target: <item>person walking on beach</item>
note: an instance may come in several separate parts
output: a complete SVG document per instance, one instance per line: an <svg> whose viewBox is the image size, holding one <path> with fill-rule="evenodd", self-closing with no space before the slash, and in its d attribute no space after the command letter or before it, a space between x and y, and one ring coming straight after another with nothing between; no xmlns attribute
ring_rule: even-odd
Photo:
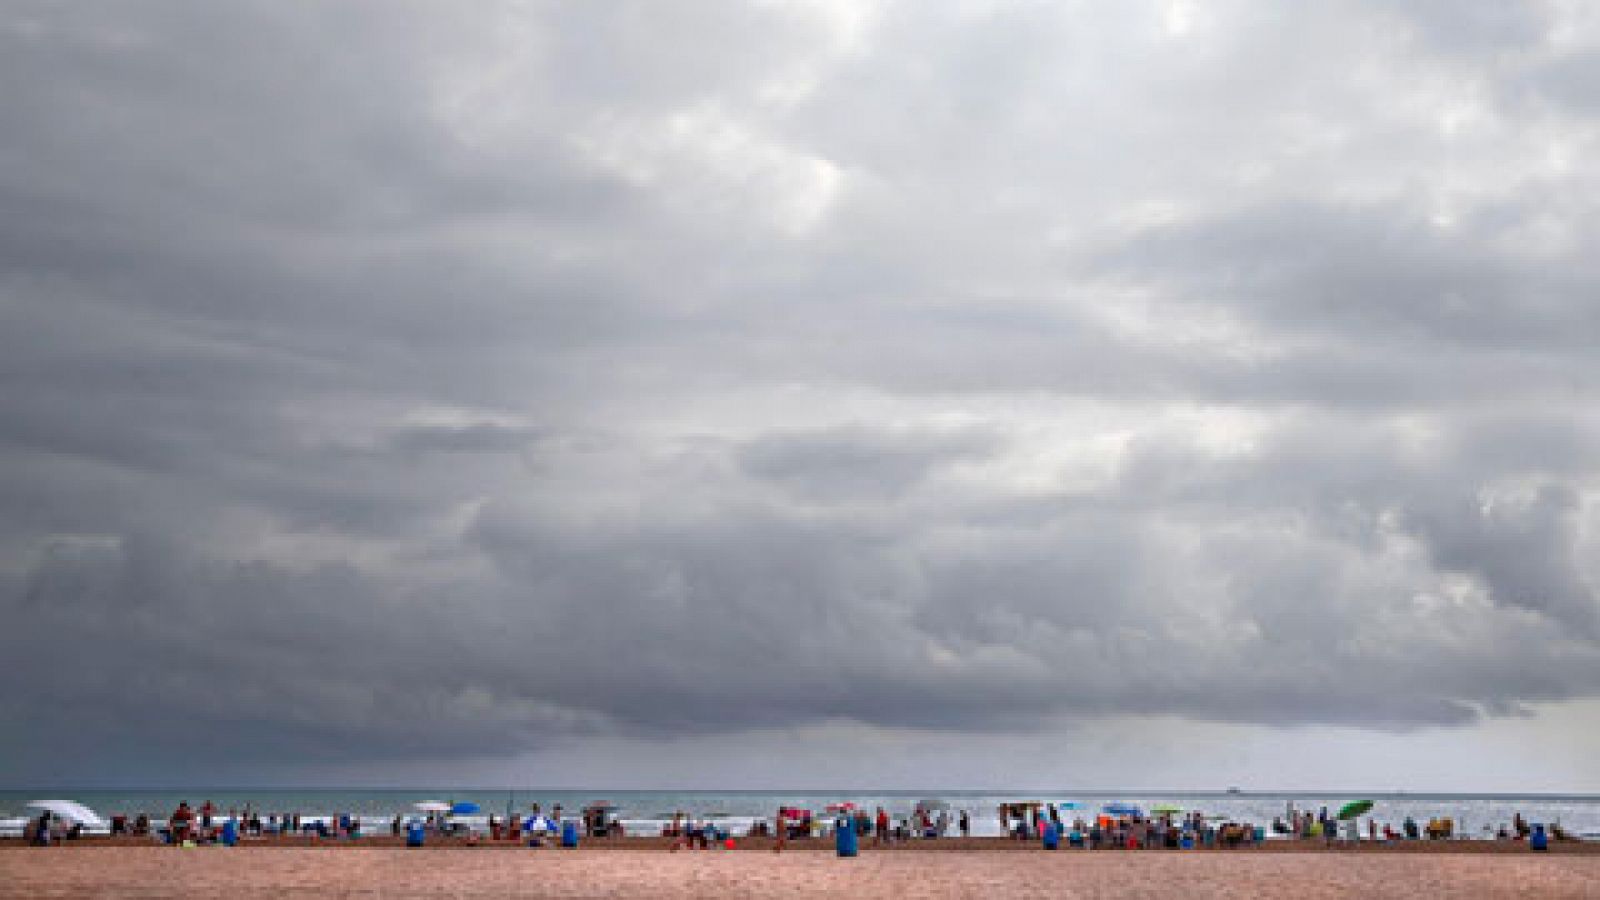
<svg viewBox="0 0 1600 900"><path fill-rule="evenodd" d="M970 837L970 820L968 812L964 809L961 809L959 819L959 829L963 838Z"/></svg>

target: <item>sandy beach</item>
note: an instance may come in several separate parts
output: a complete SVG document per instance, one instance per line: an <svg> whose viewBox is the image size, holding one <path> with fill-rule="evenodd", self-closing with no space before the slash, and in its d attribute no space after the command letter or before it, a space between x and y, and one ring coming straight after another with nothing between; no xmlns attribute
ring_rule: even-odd
<svg viewBox="0 0 1600 900"><path fill-rule="evenodd" d="M278 846L192 849L91 845L38 849L13 846L0 849L0 897L177 896L470 897L503 896L599 897L797 897L832 895L853 897L1168 897L1181 890L1185 897L1497 897L1600 898L1600 854L1588 852L1522 853L1253 853L1099 852L1048 853L997 843L963 852L926 852L913 849L869 850L854 859L840 859L818 846L778 855L757 850L670 853L658 847L599 847L568 851L508 847Z"/></svg>

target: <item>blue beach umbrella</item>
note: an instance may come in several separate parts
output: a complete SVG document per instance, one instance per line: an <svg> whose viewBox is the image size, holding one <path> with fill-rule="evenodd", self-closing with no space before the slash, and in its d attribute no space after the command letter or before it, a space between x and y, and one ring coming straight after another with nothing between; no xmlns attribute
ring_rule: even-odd
<svg viewBox="0 0 1600 900"><path fill-rule="evenodd" d="M467 815L474 814L480 811L480 806L475 803L463 801L464 802L458 802L451 806L450 811L451 815Z"/></svg>
<svg viewBox="0 0 1600 900"><path fill-rule="evenodd" d="M1141 808L1135 805L1123 803L1113 803L1103 806L1103 812L1110 815L1117 816L1133 816L1142 817L1143 815Z"/></svg>

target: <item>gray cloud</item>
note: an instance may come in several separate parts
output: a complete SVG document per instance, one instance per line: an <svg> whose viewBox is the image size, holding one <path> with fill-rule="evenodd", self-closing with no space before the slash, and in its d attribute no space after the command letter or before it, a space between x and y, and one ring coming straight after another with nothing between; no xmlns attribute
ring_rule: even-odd
<svg viewBox="0 0 1600 900"><path fill-rule="evenodd" d="M974 430L942 432L933 430L893 431L849 425L816 432L768 434L739 449L740 465L754 477L771 479L806 497L822 500L833 498L879 502L895 499L920 482L941 465L989 455L995 438Z"/></svg>
<svg viewBox="0 0 1600 900"><path fill-rule="evenodd" d="M1586 12L1542 5L1458 13L1458 4L1309 5L1296 12L1163 3L1083 9L610 4L455 11L432 5L17 5L0 14L0 379L0 647L17 672L0 702L11 781L107 772L132 780L191 772L184 751L312 776L358 753L392 766L469 744L491 759L577 740L627 742L821 726L953 734L1032 733L1147 714L1260 727L1336 724L1394 732L1482 723L1600 694L1595 509L1595 225ZM84 735L68 749L26 740L40 730Z"/></svg>

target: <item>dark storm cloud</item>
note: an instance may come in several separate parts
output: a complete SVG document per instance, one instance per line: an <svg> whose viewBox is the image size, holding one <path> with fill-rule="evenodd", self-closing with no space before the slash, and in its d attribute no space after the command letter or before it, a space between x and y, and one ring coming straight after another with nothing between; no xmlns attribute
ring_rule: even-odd
<svg viewBox="0 0 1600 900"><path fill-rule="evenodd" d="M426 5L15 4L0 15L0 479L0 649L14 665L0 705L10 755L0 777L184 775L190 752L294 773L357 756L389 762L460 751L510 755L569 739L720 734L827 722L972 734L1146 714L1265 725L1458 726L1600 692L1595 516L1597 211L1584 74L1595 51L1581 9L1313 4L1285 12L1179 3L1089 8L603 4L455 9ZM43 729L84 736L67 749L26 740Z"/></svg>
<svg viewBox="0 0 1600 900"><path fill-rule="evenodd" d="M1496 245L1539 213L1541 196L1518 209L1483 210L1482 219L1444 230L1427 221L1403 218L1403 208L1347 208L1285 204L1153 231L1116 247L1117 268L1143 278L1184 280L1184 295L1199 303L1224 295L1232 305L1246 307L1258 321L1283 329L1415 341L1425 347L1439 342L1493 352L1529 347L1544 352L1585 350L1585 336L1600 330L1600 313L1587 298L1600 276L1588 263L1552 269L1530 264L1523 254Z"/></svg>
<svg viewBox="0 0 1600 900"><path fill-rule="evenodd" d="M924 479L935 467L962 459L986 456L993 448L994 436L970 430L944 433L928 430L898 432L854 426L803 433L775 433L757 439L740 450L742 468L757 477L769 478L790 487L803 496L891 500Z"/></svg>
<svg viewBox="0 0 1600 900"><path fill-rule="evenodd" d="M526 449L541 436L539 429L521 426L506 426L489 423L475 423L461 426L439 425L413 425L398 429L390 437L391 445L404 452L415 453L441 452L472 453L517 452Z"/></svg>

